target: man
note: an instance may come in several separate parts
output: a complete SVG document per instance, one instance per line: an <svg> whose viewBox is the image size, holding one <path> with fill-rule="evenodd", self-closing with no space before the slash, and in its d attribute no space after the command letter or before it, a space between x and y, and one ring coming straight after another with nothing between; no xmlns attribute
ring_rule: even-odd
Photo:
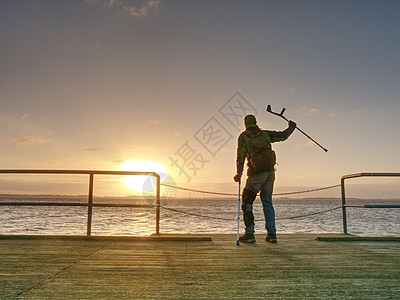
<svg viewBox="0 0 400 300"><path fill-rule="evenodd" d="M273 188L275 177L275 164L276 162L275 153L271 148L271 143L282 141L286 140L296 128L296 123L289 121L289 127L283 131L274 131L262 130L258 127L256 119L254 115L247 115L244 119L246 130L239 135L237 153L237 173L234 177L234 182L240 182L245 160L247 159L248 163L247 173L248 177L242 195L242 208L244 217L245 229L245 234L239 240L243 242L251 243L255 242L254 229L253 203L259 191L262 203L265 220L265 225L267 232L266 241L273 243L277 243L275 221L275 213L272 201Z"/></svg>

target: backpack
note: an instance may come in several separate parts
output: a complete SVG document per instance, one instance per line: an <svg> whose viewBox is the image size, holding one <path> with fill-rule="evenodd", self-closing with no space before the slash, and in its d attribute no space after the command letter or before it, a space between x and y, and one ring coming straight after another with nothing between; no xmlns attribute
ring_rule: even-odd
<svg viewBox="0 0 400 300"><path fill-rule="evenodd" d="M261 172L273 170L276 163L276 155L271 146L270 139L267 133L262 132L264 131L261 131L249 136L250 140L248 144L250 147L250 151L248 160L255 172Z"/></svg>

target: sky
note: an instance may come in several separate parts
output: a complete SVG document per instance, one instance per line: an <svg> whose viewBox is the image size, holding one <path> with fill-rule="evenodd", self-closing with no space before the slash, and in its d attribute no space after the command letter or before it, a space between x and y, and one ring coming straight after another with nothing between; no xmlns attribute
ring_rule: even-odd
<svg viewBox="0 0 400 300"><path fill-rule="evenodd" d="M248 113L255 114L260 128L280 131L287 127L286 121L265 111L268 103L276 113L286 107L285 116L330 151L325 152L297 130L285 141L273 145L278 161L275 192L287 192L340 184L341 175L363 172L400 172L399 147L400 71L400 1L366 0L333 1L324 0L240 1L105 0L19 0L2 0L0 7L0 169L64 169L139 170L144 165L158 170L169 184L191 189L236 193L238 188L234 181L237 137L244 128L243 117ZM49 183L40 177L0 175L1 192L27 192L78 193L86 191L86 179L49 177ZM349 181L348 197L399 197L400 178L362 178ZM305 195L309 197L340 197L339 188ZM115 179L111 185L123 194L132 192Z"/></svg>

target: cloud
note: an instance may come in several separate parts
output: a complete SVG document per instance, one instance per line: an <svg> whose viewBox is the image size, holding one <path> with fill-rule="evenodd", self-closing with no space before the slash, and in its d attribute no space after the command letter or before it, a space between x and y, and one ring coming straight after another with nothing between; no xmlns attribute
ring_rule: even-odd
<svg viewBox="0 0 400 300"><path fill-rule="evenodd" d="M23 120L24 120L30 117L31 115L28 113L21 116L22 121Z"/></svg>
<svg viewBox="0 0 400 300"><path fill-rule="evenodd" d="M320 110L316 108L312 108L308 109L304 107L297 109L298 112L303 113L308 116L316 115L320 113Z"/></svg>
<svg viewBox="0 0 400 300"><path fill-rule="evenodd" d="M82 150L87 151L99 151L104 149L101 147L86 147Z"/></svg>
<svg viewBox="0 0 400 300"><path fill-rule="evenodd" d="M157 120L149 120L146 122L150 125L160 125L161 123L161 121Z"/></svg>
<svg viewBox="0 0 400 300"><path fill-rule="evenodd" d="M327 115L327 117L332 118L332 117L336 117L338 114L339 113L335 110L334 110L332 111L331 112L331 113Z"/></svg>
<svg viewBox="0 0 400 300"><path fill-rule="evenodd" d="M50 120L45 116L40 116L29 113L26 113L20 116L20 120L22 121L20 124L24 124L24 126L47 128L49 128L53 126ZM19 123L19 120L15 120L18 122Z"/></svg>
<svg viewBox="0 0 400 300"><path fill-rule="evenodd" d="M12 144L42 144L47 143L51 140L48 140L41 136L25 136L24 138L18 139L12 141Z"/></svg>
<svg viewBox="0 0 400 300"><path fill-rule="evenodd" d="M144 18L152 14L154 15L158 13L158 10L160 6L160 0L149 0L145 2L141 5L134 5L130 3L133 1L121 0L84 0L85 3L89 5L101 5L104 7L121 11L126 12L131 16L140 18Z"/></svg>
<svg viewBox="0 0 400 300"><path fill-rule="evenodd" d="M145 4L138 8L134 6L128 4L123 6L124 9L129 12L132 16L141 18L145 17L150 13L157 13L160 4L160 0L150 0Z"/></svg>

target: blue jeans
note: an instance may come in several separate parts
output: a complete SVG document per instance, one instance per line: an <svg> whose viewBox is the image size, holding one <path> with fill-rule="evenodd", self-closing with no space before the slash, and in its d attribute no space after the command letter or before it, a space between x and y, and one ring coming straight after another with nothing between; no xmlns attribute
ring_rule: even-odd
<svg viewBox="0 0 400 300"><path fill-rule="evenodd" d="M276 233L275 218L275 211L273 205L272 199L273 189L275 178L275 171L269 171L248 177L246 182L245 189L251 190L252 192L256 193L260 192L260 196L263 208L264 215L265 219L265 227L268 233ZM254 224L250 225L247 225L245 229L246 233L254 233ZM245 211L252 211L252 204L247 203L247 208L246 206Z"/></svg>

